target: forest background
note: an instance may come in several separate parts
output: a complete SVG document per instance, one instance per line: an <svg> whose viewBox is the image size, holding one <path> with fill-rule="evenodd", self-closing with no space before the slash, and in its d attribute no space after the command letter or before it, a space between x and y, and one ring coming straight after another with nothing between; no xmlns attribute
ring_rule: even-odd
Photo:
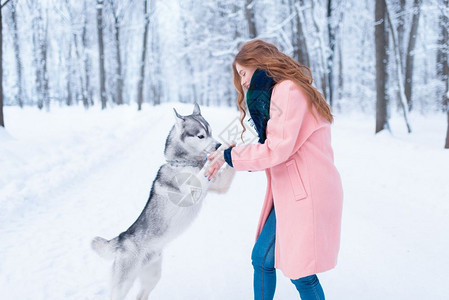
<svg viewBox="0 0 449 300"><path fill-rule="evenodd" d="M84 105L85 109L98 104L104 109L135 102L140 111L143 103L159 104L165 102L197 103L207 106L223 106L235 107L235 92L232 84L231 61L242 43L253 38L259 38L275 43L281 50L311 69L315 85L322 93L335 112L361 111L375 117L374 132L390 129L389 121L392 114L399 113L404 119L404 125L410 133L414 129L409 114L448 113L449 80L448 75L448 49L449 7L448 0L364 0L317 1L299 0L191 1L169 0L97 0L95 4L89 1L57 0L3 0L1 12L2 62L0 104L0 125L5 126L2 106L35 106L49 111L53 105ZM445 148L449 147L449 134L442 138Z"/></svg>

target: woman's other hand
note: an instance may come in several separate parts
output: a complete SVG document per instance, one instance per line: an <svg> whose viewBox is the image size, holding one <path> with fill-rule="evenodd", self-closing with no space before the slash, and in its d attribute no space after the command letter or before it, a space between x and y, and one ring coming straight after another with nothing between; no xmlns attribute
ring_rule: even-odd
<svg viewBox="0 0 449 300"><path fill-rule="evenodd" d="M211 161L210 166L205 175L210 180L214 177L223 165L225 163L224 156L224 150L228 148L236 146L235 142L233 144L229 146L226 148L225 147L221 147L215 151L207 155L207 160Z"/></svg>

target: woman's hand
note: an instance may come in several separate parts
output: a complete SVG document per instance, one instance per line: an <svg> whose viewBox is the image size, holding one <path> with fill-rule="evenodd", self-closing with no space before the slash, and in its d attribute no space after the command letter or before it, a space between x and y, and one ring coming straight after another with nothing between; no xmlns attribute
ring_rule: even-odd
<svg viewBox="0 0 449 300"><path fill-rule="evenodd" d="M217 173L225 162L224 157L224 150L228 148L221 147L220 148L213 152L208 155L207 154L207 159L211 162L210 166L208 170L205 174L206 178L207 176L210 181ZM227 147L233 147L236 145L235 143Z"/></svg>

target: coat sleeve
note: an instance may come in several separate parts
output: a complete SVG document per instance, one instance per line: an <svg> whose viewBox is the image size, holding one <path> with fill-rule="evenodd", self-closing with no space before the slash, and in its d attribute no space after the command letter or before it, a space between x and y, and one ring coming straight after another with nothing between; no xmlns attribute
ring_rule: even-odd
<svg viewBox="0 0 449 300"><path fill-rule="evenodd" d="M275 86L271 97L270 108L270 118L267 123L266 134L267 132L267 138L263 144L253 144L236 146L232 150L231 155L233 167L237 170L245 170L260 171L274 166L286 161L292 154L305 118L309 114L310 114L305 96L298 86L291 80L286 80L279 83Z"/></svg>
<svg viewBox="0 0 449 300"><path fill-rule="evenodd" d="M233 167L231 154L232 148L232 147L225 149L224 152L224 159L228 164L229 166Z"/></svg>

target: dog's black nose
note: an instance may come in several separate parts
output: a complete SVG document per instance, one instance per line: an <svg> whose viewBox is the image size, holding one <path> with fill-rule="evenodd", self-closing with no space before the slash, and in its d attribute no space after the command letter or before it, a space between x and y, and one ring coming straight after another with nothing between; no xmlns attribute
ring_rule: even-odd
<svg viewBox="0 0 449 300"><path fill-rule="evenodd" d="M221 143L217 143L215 147L215 151L216 150L222 145Z"/></svg>

